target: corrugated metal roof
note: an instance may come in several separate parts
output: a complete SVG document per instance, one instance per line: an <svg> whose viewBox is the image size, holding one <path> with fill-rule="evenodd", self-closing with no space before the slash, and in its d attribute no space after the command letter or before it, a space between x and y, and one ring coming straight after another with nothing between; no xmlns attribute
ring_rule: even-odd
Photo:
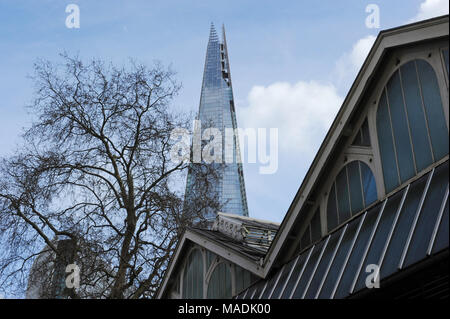
<svg viewBox="0 0 450 319"><path fill-rule="evenodd" d="M300 298L304 299L321 298L345 298L366 288L367 277L374 271L373 265L378 266L380 282L397 274L407 267L420 263L429 257L449 249L449 180L449 166L448 159L444 163L390 196L381 202L306 249L270 277L261 280L238 295L237 298Z"/></svg>

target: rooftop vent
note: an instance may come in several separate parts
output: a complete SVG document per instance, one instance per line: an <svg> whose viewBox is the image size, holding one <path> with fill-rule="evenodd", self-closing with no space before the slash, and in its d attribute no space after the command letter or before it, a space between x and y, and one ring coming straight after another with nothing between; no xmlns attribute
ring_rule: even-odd
<svg viewBox="0 0 450 319"><path fill-rule="evenodd" d="M218 214L212 226L212 230L220 232L236 240L244 243L252 247L267 251L271 244L273 239L275 236L279 227L278 223L271 222L238 215L232 214L218 213Z"/></svg>

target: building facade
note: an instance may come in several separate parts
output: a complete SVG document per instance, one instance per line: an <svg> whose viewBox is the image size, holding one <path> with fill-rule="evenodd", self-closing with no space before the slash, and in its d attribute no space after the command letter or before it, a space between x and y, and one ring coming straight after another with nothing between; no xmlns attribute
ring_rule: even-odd
<svg viewBox="0 0 450 319"><path fill-rule="evenodd" d="M448 282L449 250L449 22L448 15L380 32L371 50L308 171L273 240L261 260L235 260L259 279L232 297L239 299L330 299L378 297L385 298L448 298L450 294ZM204 237L201 246L214 252L211 241ZM163 285L157 295L161 298L168 297L165 291L169 287ZM169 267L165 284L174 273ZM177 264L177 253L171 263ZM221 255L227 259L226 252Z"/></svg>
<svg viewBox="0 0 450 319"><path fill-rule="evenodd" d="M204 147L206 143L214 146L212 157L217 156L211 163L205 162L217 172L218 178L213 180L211 191L215 195L221 206L221 211L248 217L248 210L243 171L239 146L239 140L236 129L237 125L227 47L224 27L222 34L222 40L220 40L213 25L211 26L206 55L200 101L199 110L197 117L198 127L194 127L194 141L198 133ZM193 167L200 161L205 164L204 158L197 158L194 154L192 165L188 173L186 187L186 201L194 196L196 180L198 170ZM207 210L205 217L211 220L215 219L216 212ZM232 129L234 133L230 140L226 138L226 129ZM211 128L216 129L217 134L212 137L209 133Z"/></svg>

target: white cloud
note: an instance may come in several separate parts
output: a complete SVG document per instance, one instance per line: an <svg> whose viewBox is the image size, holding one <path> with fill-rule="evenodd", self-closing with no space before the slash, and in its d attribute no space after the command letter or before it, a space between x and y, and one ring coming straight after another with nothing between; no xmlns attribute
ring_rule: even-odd
<svg viewBox="0 0 450 319"><path fill-rule="evenodd" d="M334 118L343 100L340 94L346 94L363 64L376 39L374 35L368 35L355 42L350 51L346 52L336 61L335 68L332 73L333 83L324 84L314 81L301 81L295 84L284 82L276 82L266 87L262 86L253 86L246 100L247 107L242 108L238 111L240 120L244 128L249 127L277 127L279 131L279 144L281 152L285 151L290 153L295 152L312 157L322 141ZM449 13L449 4L447 0L426 0L421 4L417 15L410 21L417 21Z"/></svg>
<svg viewBox="0 0 450 319"><path fill-rule="evenodd" d="M337 81L335 82L339 92L347 92L356 77L357 74L365 60L377 37L369 35L358 40L349 52L343 54L337 61L333 75L336 77ZM449 13L449 4L448 0L426 0L421 3L416 16L408 21L413 22L431 18Z"/></svg>
<svg viewBox="0 0 450 319"><path fill-rule="evenodd" d="M357 74L364 62L377 37L372 35L369 35L365 37L360 39L354 44L350 52L345 53L338 59L336 63L334 72L337 79L336 84L341 89L347 91L354 80Z"/></svg>
<svg viewBox="0 0 450 319"><path fill-rule="evenodd" d="M420 6L419 11L415 17L410 20L410 22L413 22L427 19L442 15L448 14L449 12L449 4L448 0L426 0L420 4Z"/></svg>
<svg viewBox="0 0 450 319"><path fill-rule="evenodd" d="M337 93L333 84L323 84L313 81L299 82L293 85L286 82L276 82L266 87L262 86L254 86L249 93L247 100L248 106L238 110L239 118L243 128L278 128L280 153L285 151L291 156L294 152L301 156L312 157L323 139L335 116L342 102L342 98Z"/></svg>

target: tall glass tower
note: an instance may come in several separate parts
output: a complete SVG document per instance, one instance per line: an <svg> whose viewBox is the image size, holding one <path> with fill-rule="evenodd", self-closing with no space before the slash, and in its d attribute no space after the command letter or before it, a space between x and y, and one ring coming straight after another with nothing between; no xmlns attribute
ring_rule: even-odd
<svg viewBox="0 0 450 319"><path fill-rule="evenodd" d="M199 109L197 119L201 124L201 133L206 128L216 128L221 131L222 142L221 163L209 163L215 168L218 178L213 180L212 191L222 206L221 211L227 213L248 216L248 210L238 136L236 131L232 138L226 138L226 128L235 130L237 126L231 79L225 32L222 26L222 42L219 38L212 23L209 38L206 55ZM195 190L194 184L196 177L195 169L188 172L186 188L187 201ZM209 211L203 214L208 219L214 219L217 212ZM231 152L233 158L231 162Z"/></svg>

